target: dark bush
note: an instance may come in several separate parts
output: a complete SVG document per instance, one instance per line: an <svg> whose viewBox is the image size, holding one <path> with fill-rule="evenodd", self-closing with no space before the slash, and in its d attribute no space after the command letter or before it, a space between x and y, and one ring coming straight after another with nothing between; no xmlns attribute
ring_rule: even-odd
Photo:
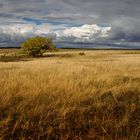
<svg viewBox="0 0 140 140"><path fill-rule="evenodd" d="M84 52L80 52L79 55L85 55L85 53Z"/></svg>

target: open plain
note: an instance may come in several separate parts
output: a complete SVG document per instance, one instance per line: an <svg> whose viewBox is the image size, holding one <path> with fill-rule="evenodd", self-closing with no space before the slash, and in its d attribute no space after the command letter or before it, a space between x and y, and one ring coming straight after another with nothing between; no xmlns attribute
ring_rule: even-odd
<svg viewBox="0 0 140 140"><path fill-rule="evenodd" d="M0 139L5 140L20 140L18 139L27 140L35 139L46 140L44 139L51 140L55 139L66 140L139 140L140 136L140 51L124 50L61 50L58 52L45 53L44 57L38 58L29 58L25 60L20 59L17 61L5 61L7 62L0 61Z"/></svg>

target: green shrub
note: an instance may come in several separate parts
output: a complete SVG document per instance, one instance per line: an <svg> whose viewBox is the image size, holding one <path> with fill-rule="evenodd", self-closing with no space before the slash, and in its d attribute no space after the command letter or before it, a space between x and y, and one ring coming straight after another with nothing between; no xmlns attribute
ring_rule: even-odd
<svg viewBox="0 0 140 140"><path fill-rule="evenodd" d="M51 50L55 49L55 46L50 38L42 37L35 37L27 39L24 43L22 43L21 47L27 55L35 57L42 56L45 50Z"/></svg>

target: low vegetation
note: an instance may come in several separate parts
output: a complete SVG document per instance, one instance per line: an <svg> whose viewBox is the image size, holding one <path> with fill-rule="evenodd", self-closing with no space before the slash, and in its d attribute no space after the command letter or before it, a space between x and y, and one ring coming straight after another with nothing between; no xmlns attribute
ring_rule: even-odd
<svg viewBox="0 0 140 140"><path fill-rule="evenodd" d="M26 41L22 43L20 48L14 49L11 48L7 49L9 48L5 49L7 48L0 49L0 61L3 62L21 61L25 61L32 57L42 57L45 52L56 52L59 50L57 49L56 48L54 44L50 38L42 37L32 37L34 38L30 38L26 40Z"/></svg>
<svg viewBox="0 0 140 140"><path fill-rule="evenodd" d="M85 53L84 52L80 52L79 55L85 55Z"/></svg>
<svg viewBox="0 0 140 140"><path fill-rule="evenodd" d="M51 140L139 140L140 134L140 53L134 53L134 51L86 51L84 56L79 55L79 51L70 51L55 52L52 57L41 58L28 61L10 62L8 63L0 62L0 135L0 139L5 140L20 140L18 139L26 140L30 139ZM43 55L49 55L48 53Z"/></svg>
<svg viewBox="0 0 140 140"><path fill-rule="evenodd" d="M46 50L50 50L55 49L55 46L50 38L42 37L35 37L27 39L24 43L22 43L21 47L23 50L27 55L35 57L42 56L43 54Z"/></svg>

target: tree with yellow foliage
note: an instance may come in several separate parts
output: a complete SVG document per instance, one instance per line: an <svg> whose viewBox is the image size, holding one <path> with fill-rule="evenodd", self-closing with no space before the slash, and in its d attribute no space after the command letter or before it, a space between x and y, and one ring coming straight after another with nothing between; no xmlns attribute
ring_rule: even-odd
<svg viewBox="0 0 140 140"><path fill-rule="evenodd" d="M31 56L36 57L42 56L45 50L51 50L55 49L55 47L54 43L53 43L51 38L41 37L35 37L27 39L24 43L22 43L21 47L27 55Z"/></svg>

